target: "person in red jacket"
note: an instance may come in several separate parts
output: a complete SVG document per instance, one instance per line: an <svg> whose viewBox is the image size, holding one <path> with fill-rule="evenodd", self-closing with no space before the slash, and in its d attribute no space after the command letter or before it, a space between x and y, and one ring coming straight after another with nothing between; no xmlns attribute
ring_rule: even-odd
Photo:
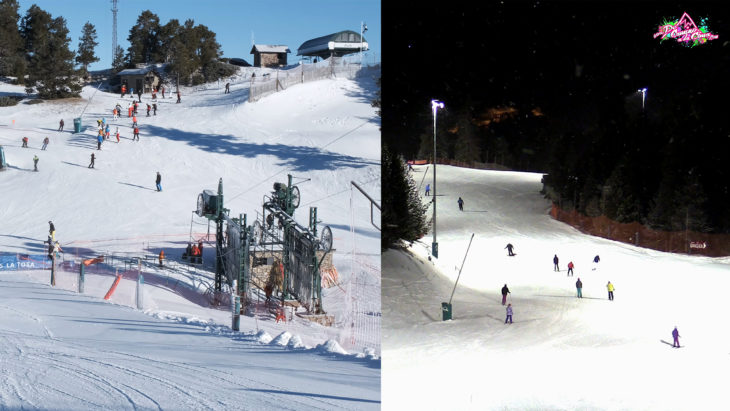
<svg viewBox="0 0 730 411"><path fill-rule="evenodd" d="M574 265L572 261L571 260L568 264L568 274L566 275L571 276L573 275L573 271Z"/></svg>
<svg viewBox="0 0 730 411"><path fill-rule="evenodd" d="M135 126L134 128L133 141L136 139L136 141L139 141L139 128Z"/></svg>

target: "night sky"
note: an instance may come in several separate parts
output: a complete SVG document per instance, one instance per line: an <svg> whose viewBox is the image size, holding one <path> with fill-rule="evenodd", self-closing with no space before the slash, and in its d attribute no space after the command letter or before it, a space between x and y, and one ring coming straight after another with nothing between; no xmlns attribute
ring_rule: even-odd
<svg viewBox="0 0 730 411"><path fill-rule="evenodd" d="M730 17L723 2L547 2L460 2L456 1L406 7L398 2L383 2L383 123L382 140L396 151L413 155L419 142L419 135L431 120L430 99L441 99L451 112L468 106L477 112L492 107L514 106L523 113L537 106L547 116L569 118L575 111L594 110L604 113L620 112L633 97L640 104L639 88L647 87L646 106L652 116L683 116L679 101L700 99L704 123L713 122L713 140L707 143L726 146L730 139L717 140L727 129L730 64ZM699 27L705 18L706 27L720 38L694 47L687 47L674 40L661 41L653 37L662 21L680 18L686 11Z"/></svg>

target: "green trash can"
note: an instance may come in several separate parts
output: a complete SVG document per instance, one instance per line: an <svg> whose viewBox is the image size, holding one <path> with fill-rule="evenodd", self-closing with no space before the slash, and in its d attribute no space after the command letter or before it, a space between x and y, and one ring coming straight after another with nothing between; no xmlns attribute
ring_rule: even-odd
<svg viewBox="0 0 730 411"><path fill-rule="evenodd" d="M451 304L446 302L442 302L442 307L443 321L451 320L452 318L452 306Z"/></svg>
<svg viewBox="0 0 730 411"><path fill-rule="evenodd" d="M81 118L74 118L74 133L80 133L81 131Z"/></svg>

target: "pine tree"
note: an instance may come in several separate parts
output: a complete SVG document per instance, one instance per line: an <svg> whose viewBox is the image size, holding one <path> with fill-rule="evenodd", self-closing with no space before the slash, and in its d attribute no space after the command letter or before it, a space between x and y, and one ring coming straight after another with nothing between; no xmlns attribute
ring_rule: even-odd
<svg viewBox="0 0 730 411"><path fill-rule="evenodd" d="M88 73L88 65L92 63L100 60L94 53L94 49L100 43L96 42L97 36L95 28L92 24L87 21L82 29L82 35L79 40L80 40L77 51L76 62L77 63L83 66L83 72L85 77Z"/></svg>
<svg viewBox="0 0 730 411"><path fill-rule="evenodd" d="M156 62L160 55L160 44L158 34L160 30L159 17L149 10L145 10L140 14L135 25L130 29L130 33L127 39L130 44L128 49L127 60L129 64L133 66L140 63L145 64Z"/></svg>
<svg viewBox="0 0 730 411"><path fill-rule="evenodd" d="M0 3L0 76L14 76L18 77L18 82L22 84L25 71L25 63L23 55L23 41L19 31L18 24L20 17L18 12L19 5L17 0L2 0Z"/></svg>
<svg viewBox="0 0 730 411"><path fill-rule="evenodd" d="M124 54L122 47L117 45L116 50L114 54L114 59L112 63L112 72L117 73L124 69L125 65Z"/></svg>
<svg viewBox="0 0 730 411"><path fill-rule="evenodd" d="M81 89L73 63L74 54L69 49L70 40L65 19L61 17L52 19L51 15L33 4L21 21L21 34L25 40L26 56L28 63L28 77L26 85L26 92L31 93L36 89L40 98L50 99L57 98L74 97L78 96Z"/></svg>
<svg viewBox="0 0 730 411"><path fill-rule="evenodd" d="M404 162L398 155L391 153L386 144L382 144L382 186L388 188L383 193L383 201L381 247L384 250L398 244L401 241L413 242L426 234L428 229L425 215L428 205L422 205L415 182L410 175Z"/></svg>

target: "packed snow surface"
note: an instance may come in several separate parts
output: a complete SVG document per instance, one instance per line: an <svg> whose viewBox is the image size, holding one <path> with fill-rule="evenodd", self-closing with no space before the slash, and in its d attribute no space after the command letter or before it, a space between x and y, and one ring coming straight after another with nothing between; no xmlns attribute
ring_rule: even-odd
<svg viewBox="0 0 730 411"><path fill-rule="evenodd" d="M383 410L411 409L622 410L725 409L726 373L730 363L730 324L726 319L729 306L726 294L730 284L730 259L670 254L589 236L548 216L550 204L541 194L541 174L476 170L437 166L437 237L440 257L430 259L432 232L405 251L389 250L383 254ZM432 179L432 166L414 166L413 177L422 190ZM506 307L501 305L501 289L506 283L514 313L514 324L505 324ZM452 320L443 321L442 303L448 302L453 291ZM679 330L681 348L671 347L674 326ZM615 300L608 301L607 282L615 284ZM581 278L583 298L578 300L575 283ZM516 256L509 257L505 246L513 243ZM567 263L574 262L574 276L567 276ZM457 197L465 199L464 212L458 210ZM554 271L553 256L559 256L559 272ZM471 234L475 237L466 256ZM598 265L592 262L596 255L601 256Z"/></svg>
<svg viewBox="0 0 730 411"><path fill-rule="evenodd" d="M223 83L181 89L183 101L177 105L168 88L165 99L157 98L157 115L146 116L146 103L153 103L149 94L143 95L139 113L140 139L132 142L132 120L126 110L132 98L86 86L81 98L0 108L0 139L9 167L0 173L0 255L44 255L50 219L64 253L59 257L66 268L57 273L55 286L49 285L49 270L0 270L0 409L378 409L380 405L380 338L349 327L355 295L347 280L363 266L380 275L379 232L370 222L370 202L351 188L353 180L375 198L380 199L380 123L370 102L375 96L377 72L369 71L354 79L329 79L296 85L252 103L247 102L250 80L245 73L231 79L231 94L224 94ZM323 308L336 322L329 328L287 312L286 322L276 322L258 293L251 312L240 316L240 332L233 332L229 300L212 305L215 224L194 215L198 194L204 190L217 191L219 179L223 181L224 204L233 218L245 213L250 224L261 215L264 196L270 196L275 182L287 183L288 173L301 191L301 204L294 216L301 226L309 226L309 207L317 207L318 226L330 225L334 239L333 263L339 274L337 285L323 290ZM106 255L105 265L115 263L123 278L108 302L103 298L115 279L115 269L103 271L92 265L86 275L84 293L79 293L78 264L84 258ZM205 242L203 267L192 267L180 257L189 240ZM97 118L109 122L112 136L97 150ZM142 258L143 292L139 309L136 303L137 257ZM0 95L24 95L23 87L0 83ZM157 268L155 256L164 249L167 268ZM120 119L112 120L112 110L117 102L124 108ZM155 173L162 173L162 192L155 191ZM73 133L74 118L82 118L82 133ZM345 349L318 349L332 340ZM38 172L33 171L33 155L39 156ZM46 150L40 150L44 136L51 140ZM23 136L29 137L29 148L20 147ZM88 168L92 152L95 156L95 168ZM58 131L60 118L65 120L64 131Z"/></svg>

